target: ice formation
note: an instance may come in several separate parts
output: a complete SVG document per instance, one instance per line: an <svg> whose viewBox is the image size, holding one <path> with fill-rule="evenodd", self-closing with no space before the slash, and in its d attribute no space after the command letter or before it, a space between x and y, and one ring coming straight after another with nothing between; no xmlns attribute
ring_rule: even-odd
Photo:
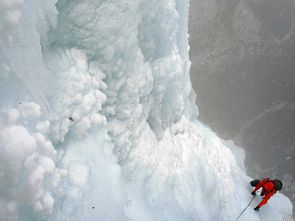
<svg viewBox="0 0 295 221"><path fill-rule="evenodd" d="M143 220L176 221L182 220L217 221L234 220L251 198L249 180L242 168L242 154L232 154L239 151L219 138L196 119L198 112L194 104L194 93L190 90L187 24L189 2L181 0L74 0L40 0L0 0L0 29L2 36L0 45L0 221L65 220ZM292 213L292 206L288 199L278 193L260 213L256 213L250 208L239 220L268 221L288 220Z"/></svg>

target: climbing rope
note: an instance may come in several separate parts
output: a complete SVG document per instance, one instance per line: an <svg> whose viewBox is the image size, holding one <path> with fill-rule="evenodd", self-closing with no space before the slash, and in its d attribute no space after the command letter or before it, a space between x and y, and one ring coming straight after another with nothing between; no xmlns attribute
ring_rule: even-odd
<svg viewBox="0 0 295 221"><path fill-rule="evenodd" d="M254 196L253 197L249 203L245 208L239 215L236 220L237 221L238 221L238 220L241 216L247 209L251 204L254 199L256 195Z"/></svg>

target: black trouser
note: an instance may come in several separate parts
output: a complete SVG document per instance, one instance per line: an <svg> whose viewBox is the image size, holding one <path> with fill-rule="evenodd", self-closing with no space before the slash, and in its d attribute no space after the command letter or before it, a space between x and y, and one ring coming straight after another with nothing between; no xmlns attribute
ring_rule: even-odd
<svg viewBox="0 0 295 221"><path fill-rule="evenodd" d="M259 179L254 179L256 180L252 180L250 183L252 187L256 187L260 181Z"/></svg>
<svg viewBox="0 0 295 221"><path fill-rule="evenodd" d="M260 180L258 179L254 179L256 180L252 180L250 183L251 186L254 187L255 187L259 184ZM264 194L264 192L263 189L260 195L263 196Z"/></svg>

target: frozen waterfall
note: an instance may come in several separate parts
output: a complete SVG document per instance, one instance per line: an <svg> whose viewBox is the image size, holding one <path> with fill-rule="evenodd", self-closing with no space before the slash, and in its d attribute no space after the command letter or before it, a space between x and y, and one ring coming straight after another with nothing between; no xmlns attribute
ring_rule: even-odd
<svg viewBox="0 0 295 221"><path fill-rule="evenodd" d="M251 199L249 182L251 178L247 177L243 168L243 154L241 150L222 140L197 120L198 111L194 103L195 96L191 88L189 73L190 68L187 26L189 0L17 0L0 0L0 213L0 221L35 221L39 220L60 221L122 221L126 220L143 221L234 221ZM247 221L283 221L292 216L292 205L285 196L278 194L258 214L250 207L239 220Z"/></svg>

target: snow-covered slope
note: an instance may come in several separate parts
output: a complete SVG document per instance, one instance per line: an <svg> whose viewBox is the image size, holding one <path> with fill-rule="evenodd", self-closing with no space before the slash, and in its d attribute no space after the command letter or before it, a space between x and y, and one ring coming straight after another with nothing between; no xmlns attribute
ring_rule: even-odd
<svg viewBox="0 0 295 221"><path fill-rule="evenodd" d="M184 220L217 221L234 220L251 199L249 179L241 168L241 156L236 159L228 146L207 128L196 120L197 114L189 78L189 66L187 32L188 2L181 0L61 0L57 2L52 0L16 0L12 1L0 0L0 28L2 36L0 43L0 118L0 221L73 220L157 220L161 221ZM292 205L283 195L277 194L259 214L250 209L239 220L270 221L286 220L292 210Z"/></svg>

